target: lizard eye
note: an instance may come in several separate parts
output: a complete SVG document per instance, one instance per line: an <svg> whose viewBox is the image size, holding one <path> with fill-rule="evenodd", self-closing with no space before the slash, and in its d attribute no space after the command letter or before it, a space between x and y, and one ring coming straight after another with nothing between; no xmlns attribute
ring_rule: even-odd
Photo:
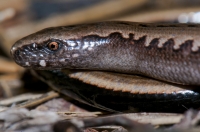
<svg viewBox="0 0 200 132"><path fill-rule="evenodd" d="M54 42L50 42L48 45L49 50L54 51L55 51L59 48L59 44L60 43L56 42L52 41Z"/></svg>

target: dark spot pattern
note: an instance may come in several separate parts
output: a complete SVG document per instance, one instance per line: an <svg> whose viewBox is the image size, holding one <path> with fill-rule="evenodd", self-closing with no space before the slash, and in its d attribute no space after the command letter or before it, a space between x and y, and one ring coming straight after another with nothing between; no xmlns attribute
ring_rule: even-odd
<svg viewBox="0 0 200 132"><path fill-rule="evenodd" d="M158 25L155 27L177 27L177 25Z"/></svg>
<svg viewBox="0 0 200 132"><path fill-rule="evenodd" d="M140 27L150 27L147 25L143 24L139 24Z"/></svg>
<svg viewBox="0 0 200 132"><path fill-rule="evenodd" d="M132 24L125 22L120 21L122 22L118 22L118 24L122 25L129 26Z"/></svg>
<svg viewBox="0 0 200 132"><path fill-rule="evenodd" d="M198 25L195 25L189 24L188 27L198 27Z"/></svg>

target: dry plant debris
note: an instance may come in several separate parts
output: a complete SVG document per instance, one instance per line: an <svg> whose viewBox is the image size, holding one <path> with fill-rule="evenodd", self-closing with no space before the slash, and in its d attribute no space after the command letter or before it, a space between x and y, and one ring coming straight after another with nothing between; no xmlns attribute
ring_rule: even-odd
<svg viewBox="0 0 200 132"><path fill-rule="evenodd" d="M130 0L122 1L104 1L98 5L94 5L90 7L56 15L42 20L31 20L26 16L21 15L28 12L30 1L24 0L7 0L0 2L0 81L0 96L1 100L0 103L0 131L5 131L40 132L44 131L55 132L77 132L81 131L88 132L125 132L129 131L140 132L184 132L189 131L194 132L200 130L199 124L200 118L200 111L188 110L185 114L165 113L133 113L125 114L107 113L96 111L90 111L76 106L65 100L58 93L51 91L47 91L38 93L34 91L29 91L31 86L26 86L29 90L25 89L24 82L21 78L24 76L25 70L14 63L9 56L9 51L12 44L17 40L29 34L47 27L74 24L107 20L146 21L158 21L163 20L163 16L168 19L173 19L179 15L183 10L173 8L170 15L168 17L165 9L177 6L177 3L172 0L168 0L167 3L175 4L170 6L166 4L158 6L163 9L161 15L157 14L157 9L151 8L148 10L144 10L144 7L153 6L150 4L159 5L160 1L156 0L152 3L146 1L148 0L134 1ZM197 8L188 8L187 12L200 10L198 4L196 4ZM133 8L133 12L127 16L122 16L128 11ZM35 79L35 77L28 77L27 80ZM184 2L183 5L178 4L179 7L184 6ZM112 6L117 8L108 8ZM153 13L156 17L152 17ZM122 14L121 16L117 14Z"/></svg>

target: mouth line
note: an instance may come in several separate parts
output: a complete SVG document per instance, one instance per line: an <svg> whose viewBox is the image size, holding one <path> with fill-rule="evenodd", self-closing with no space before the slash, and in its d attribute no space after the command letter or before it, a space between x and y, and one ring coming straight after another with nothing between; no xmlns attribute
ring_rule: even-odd
<svg viewBox="0 0 200 132"><path fill-rule="evenodd" d="M23 67L32 67L34 63L35 64L38 64L38 61L32 61L28 60L30 61L21 59L16 59L15 62L19 65Z"/></svg>

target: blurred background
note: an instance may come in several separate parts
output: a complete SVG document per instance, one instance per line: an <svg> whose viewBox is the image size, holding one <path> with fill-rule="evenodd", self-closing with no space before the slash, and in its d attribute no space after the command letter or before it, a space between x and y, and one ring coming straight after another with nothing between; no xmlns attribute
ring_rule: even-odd
<svg viewBox="0 0 200 132"><path fill-rule="evenodd" d="M11 104L25 101L38 96L31 96L24 98L16 100L10 100L10 102L6 99L18 95L23 94L28 92L33 94L33 91L48 90L48 86L39 81L34 77L27 71L20 67L15 64L10 56L10 49L14 42L21 38L44 28L55 26L68 25L94 22L101 21L119 20L122 21L147 22L160 22L183 23L200 23L200 2L199 0L53 0L49 1L45 0L0 0L0 100L0 106L4 109L10 106Z"/></svg>

